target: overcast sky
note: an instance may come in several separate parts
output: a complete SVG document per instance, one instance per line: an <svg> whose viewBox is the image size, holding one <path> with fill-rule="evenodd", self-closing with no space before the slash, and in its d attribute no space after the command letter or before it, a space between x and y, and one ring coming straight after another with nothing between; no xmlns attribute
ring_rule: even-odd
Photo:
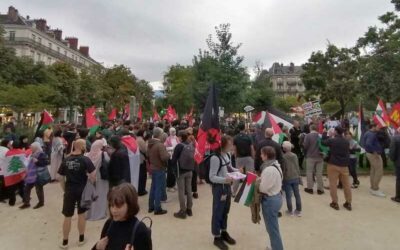
<svg viewBox="0 0 400 250"><path fill-rule="evenodd" d="M61 28L64 35L79 37L79 45L90 45L90 55L96 60L108 66L115 64L124 64L130 67L136 76L152 82L161 80L164 72L173 64L190 64L198 49L206 47L205 38L214 32L214 27L221 23L230 22L234 42L244 43L239 52L245 57L245 64L251 72L258 59L268 68L275 62L300 64L305 62L313 51L324 49L328 41L340 46L352 46L355 42L370 26L379 24L377 17L394 8L389 0L112 0L0 0L0 13L6 13L9 5L16 7L21 15L33 18L45 18L52 28Z"/></svg>

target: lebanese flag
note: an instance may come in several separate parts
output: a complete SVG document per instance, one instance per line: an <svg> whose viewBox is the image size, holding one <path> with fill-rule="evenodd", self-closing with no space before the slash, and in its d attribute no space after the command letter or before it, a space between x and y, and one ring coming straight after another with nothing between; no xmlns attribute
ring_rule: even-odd
<svg viewBox="0 0 400 250"><path fill-rule="evenodd" d="M387 127L390 123L390 119L388 115L383 101L380 99L378 103L377 108L373 117L373 119L376 124L379 128Z"/></svg>
<svg viewBox="0 0 400 250"><path fill-rule="evenodd" d="M131 184L138 190L139 181L140 161L140 150L138 150L138 145L136 141L132 136L128 135L127 136L123 136L121 139L122 144L127 148L129 161L130 169L130 174Z"/></svg>
<svg viewBox="0 0 400 250"><path fill-rule="evenodd" d="M391 124L397 129L400 125L400 103L397 103L393 105L392 110L390 116Z"/></svg>
<svg viewBox="0 0 400 250"><path fill-rule="evenodd" d="M153 114L153 122L160 121L161 119L161 118L156 109L154 109Z"/></svg>
<svg viewBox="0 0 400 250"><path fill-rule="evenodd" d="M126 104L124 108L123 119L124 120L130 120L130 105L128 104Z"/></svg>
<svg viewBox="0 0 400 250"><path fill-rule="evenodd" d="M235 197L234 202L247 206L250 206L253 200L254 196L255 188L255 184L257 177L257 175L253 173L249 172L247 174L246 181L242 183L242 184L238 192Z"/></svg>
<svg viewBox="0 0 400 250"><path fill-rule="evenodd" d="M111 121L116 119L117 115L117 110L118 109L114 108L110 111L112 112L108 115L108 120L110 120Z"/></svg>
<svg viewBox="0 0 400 250"><path fill-rule="evenodd" d="M221 138L219 122L219 107L217 102L216 89L214 84L212 84L209 90L207 99L197 137L197 141L195 153L195 159L198 164L202 162L207 149L211 150L215 150L219 148L221 144Z"/></svg>
<svg viewBox="0 0 400 250"><path fill-rule="evenodd" d="M93 106L87 109L86 110L85 115L86 127L89 129L90 133L90 134L94 134L97 130L99 127L101 123L96 117L96 108L97 107Z"/></svg>
<svg viewBox="0 0 400 250"><path fill-rule="evenodd" d="M4 159L1 163L2 164L1 168L4 176L4 183L5 187L11 186L23 181L26 175L27 165L29 160L29 156L28 154L27 156L25 151L20 149L11 149L5 154L5 158Z"/></svg>
<svg viewBox="0 0 400 250"><path fill-rule="evenodd" d="M139 122L142 121L142 115L143 117L142 111L142 107L140 104L139 108L138 113L137 117L138 115L138 120Z"/></svg>

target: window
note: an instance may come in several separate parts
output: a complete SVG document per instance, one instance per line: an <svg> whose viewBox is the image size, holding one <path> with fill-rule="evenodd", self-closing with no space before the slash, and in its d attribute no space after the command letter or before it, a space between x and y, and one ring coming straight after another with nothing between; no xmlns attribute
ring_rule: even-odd
<svg viewBox="0 0 400 250"><path fill-rule="evenodd" d="M32 34L32 40L35 41L36 41L36 35L34 34Z"/></svg>
<svg viewBox="0 0 400 250"><path fill-rule="evenodd" d="M52 49L52 43L49 43L49 48Z"/></svg>
<svg viewBox="0 0 400 250"><path fill-rule="evenodd" d="M15 41L15 31L10 31L9 34L9 40L11 41Z"/></svg>

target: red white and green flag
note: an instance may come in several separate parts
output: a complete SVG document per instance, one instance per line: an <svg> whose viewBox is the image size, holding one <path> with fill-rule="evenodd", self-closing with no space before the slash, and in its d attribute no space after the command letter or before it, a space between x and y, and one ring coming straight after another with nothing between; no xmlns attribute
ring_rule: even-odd
<svg viewBox="0 0 400 250"><path fill-rule="evenodd" d="M40 120L34 136L35 138L38 137L39 133L39 131L42 131L48 128L50 128L51 124L53 124L54 120L50 113L46 110L43 110L42 115L41 113L41 118Z"/></svg>
<svg viewBox="0 0 400 250"><path fill-rule="evenodd" d="M234 201L238 203L246 206L250 206L254 198L255 187L255 183L257 178L257 175L253 173L249 172L247 174L246 181L242 183L242 184L238 192L235 197Z"/></svg>
<svg viewBox="0 0 400 250"><path fill-rule="evenodd" d="M10 149L6 154L4 159L1 163L1 166L0 166L2 173L4 177L4 183L5 187L11 186L23 181L26 175L26 171L28 162L28 156L27 156L25 151L20 149Z"/></svg>
<svg viewBox="0 0 400 250"><path fill-rule="evenodd" d="M86 126L89 130L89 132L91 135L95 133L98 129L100 126L101 122L97 119L96 114L96 108L97 107L93 106L87 109L86 108L85 116L86 122Z"/></svg>
<svg viewBox="0 0 400 250"><path fill-rule="evenodd" d="M380 99L378 103L377 108L373 117L373 120L379 128L387 127L390 123L390 119L388 115L383 101Z"/></svg>

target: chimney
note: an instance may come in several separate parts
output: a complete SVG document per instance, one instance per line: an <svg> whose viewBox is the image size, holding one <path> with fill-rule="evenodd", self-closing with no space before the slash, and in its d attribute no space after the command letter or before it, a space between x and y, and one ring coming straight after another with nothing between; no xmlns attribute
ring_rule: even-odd
<svg viewBox="0 0 400 250"><path fill-rule="evenodd" d="M79 50L81 54L87 57L89 57L89 47L87 46L80 46Z"/></svg>
<svg viewBox="0 0 400 250"><path fill-rule="evenodd" d="M56 40L57 40L61 41L62 39L62 30L58 29L54 30L53 31L54 35Z"/></svg>
<svg viewBox="0 0 400 250"><path fill-rule="evenodd" d="M78 48L78 38L72 37L66 37L65 40L67 40L69 44L69 47L72 49L77 50Z"/></svg>
<svg viewBox="0 0 400 250"><path fill-rule="evenodd" d="M16 9L12 6L10 6L8 12L8 17L9 21L16 22L18 19L18 10Z"/></svg>
<svg viewBox="0 0 400 250"><path fill-rule="evenodd" d="M47 25L47 21L44 19L37 19L39 20L35 20L36 26L37 29L43 32L46 32Z"/></svg>

